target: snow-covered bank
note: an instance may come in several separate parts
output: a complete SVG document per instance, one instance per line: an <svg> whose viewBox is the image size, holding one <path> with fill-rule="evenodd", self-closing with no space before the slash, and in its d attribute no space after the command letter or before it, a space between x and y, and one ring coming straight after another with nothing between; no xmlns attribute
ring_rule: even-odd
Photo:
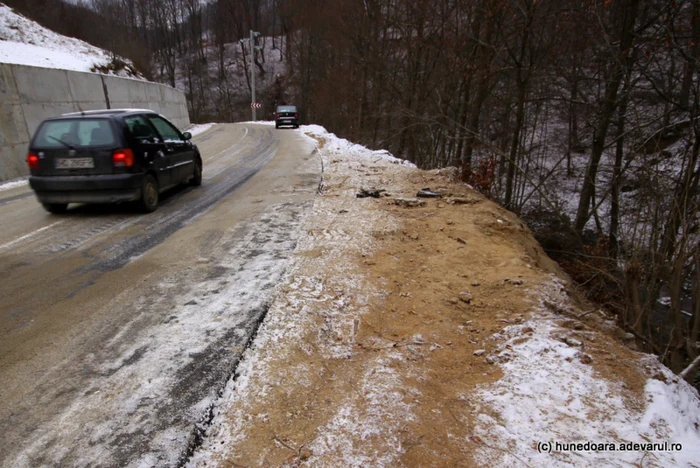
<svg viewBox="0 0 700 468"><path fill-rule="evenodd" d="M88 72L92 71L96 67L107 66L112 60L113 54L81 40L60 35L21 15L16 13L10 8L0 2L0 63L5 63ZM110 74L140 78L132 73L127 73L122 70ZM125 64L132 65L128 59L120 58Z"/></svg>

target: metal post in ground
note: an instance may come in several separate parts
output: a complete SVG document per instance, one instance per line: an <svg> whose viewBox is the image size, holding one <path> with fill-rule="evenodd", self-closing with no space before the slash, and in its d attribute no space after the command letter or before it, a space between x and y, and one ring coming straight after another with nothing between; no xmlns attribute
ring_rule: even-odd
<svg viewBox="0 0 700 468"><path fill-rule="evenodd" d="M251 86L252 94L251 99L252 121L256 121L256 108L255 104L256 102L255 77L254 60L255 46L255 40L254 31L250 30L250 58L251 80Z"/></svg>

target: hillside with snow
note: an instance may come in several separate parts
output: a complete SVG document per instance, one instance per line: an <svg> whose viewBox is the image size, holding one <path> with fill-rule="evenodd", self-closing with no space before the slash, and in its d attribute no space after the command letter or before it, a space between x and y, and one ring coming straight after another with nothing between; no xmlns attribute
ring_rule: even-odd
<svg viewBox="0 0 700 468"><path fill-rule="evenodd" d="M60 35L15 12L4 4L0 3L0 63L4 63L87 72L93 72L140 79L144 79L142 75L136 71L130 61L81 40Z"/></svg>

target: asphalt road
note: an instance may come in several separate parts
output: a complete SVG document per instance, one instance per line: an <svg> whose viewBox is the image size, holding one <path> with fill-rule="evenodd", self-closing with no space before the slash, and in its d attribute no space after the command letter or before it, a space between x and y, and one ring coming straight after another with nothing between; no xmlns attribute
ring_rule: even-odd
<svg viewBox="0 0 700 468"><path fill-rule="evenodd" d="M320 162L309 143L296 131L276 129L260 124L219 125L195 138L204 158L203 187L174 189L165 195L157 212L143 216L127 205L73 206L64 216L45 213L27 186L0 192L0 435L0 466L180 466L198 441L198 426L206 424L217 398L266 312L267 305L288 265L299 234L299 221L311 204L321 178Z"/></svg>

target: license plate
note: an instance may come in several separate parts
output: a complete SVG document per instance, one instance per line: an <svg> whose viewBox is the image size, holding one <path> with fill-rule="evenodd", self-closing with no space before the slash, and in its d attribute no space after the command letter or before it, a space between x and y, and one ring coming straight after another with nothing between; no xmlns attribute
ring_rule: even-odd
<svg viewBox="0 0 700 468"><path fill-rule="evenodd" d="M82 169L89 168L94 168L94 162L93 158L73 158L69 159L56 159L56 169L74 169L78 168Z"/></svg>

